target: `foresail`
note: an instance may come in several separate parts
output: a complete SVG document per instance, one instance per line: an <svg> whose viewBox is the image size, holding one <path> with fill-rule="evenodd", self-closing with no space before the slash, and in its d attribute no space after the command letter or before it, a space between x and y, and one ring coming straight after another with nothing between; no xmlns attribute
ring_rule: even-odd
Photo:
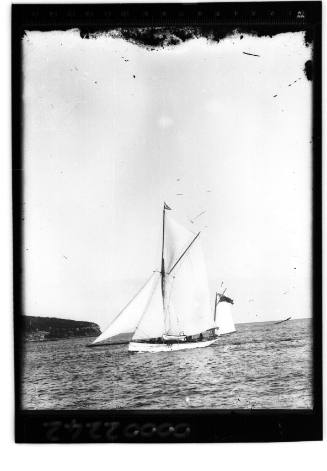
<svg viewBox="0 0 327 471"><path fill-rule="evenodd" d="M235 327L232 315L232 306L234 305L228 302L222 301L218 303L216 309L216 327L219 327L218 334L220 335L233 332L236 330Z"/></svg>
<svg viewBox="0 0 327 471"><path fill-rule="evenodd" d="M153 291L146 308L136 328L133 338L133 340L147 339L151 339L161 337L164 332L164 322L163 307L161 287L161 278L160 274L156 274L156 280L153 286Z"/></svg>
<svg viewBox="0 0 327 471"><path fill-rule="evenodd" d="M194 335L214 327L213 317L210 306L209 293L206 269L203 255L199 239L197 239L183 256L170 275L166 275L166 294L165 317L165 329L167 334L173 335L177 335L182 333L186 335Z"/></svg>
<svg viewBox="0 0 327 471"><path fill-rule="evenodd" d="M158 274L154 273L142 288L138 292L127 305L116 317L104 331L93 343L97 343L122 333L129 333L134 332L148 304L153 291L154 284L158 278Z"/></svg>

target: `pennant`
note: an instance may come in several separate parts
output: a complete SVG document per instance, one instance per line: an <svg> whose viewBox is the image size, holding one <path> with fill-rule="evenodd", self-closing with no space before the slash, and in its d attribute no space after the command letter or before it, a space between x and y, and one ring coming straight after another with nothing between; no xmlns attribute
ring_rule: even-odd
<svg viewBox="0 0 327 471"><path fill-rule="evenodd" d="M164 209L167 210L171 210L171 209L164 201Z"/></svg>

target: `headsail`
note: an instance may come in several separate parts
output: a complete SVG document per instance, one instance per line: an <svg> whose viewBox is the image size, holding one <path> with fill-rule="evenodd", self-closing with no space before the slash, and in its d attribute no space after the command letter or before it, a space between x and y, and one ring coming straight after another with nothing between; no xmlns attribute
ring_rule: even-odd
<svg viewBox="0 0 327 471"><path fill-rule="evenodd" d="M153 338L157 338L162 336L164 332L164 320L163 309L162 294L160 280L160 273L155 273L156 277L153 285L153 289L152 294L141 318L136 328L133 338L133 340L143 340Z"/></svg>
<svg viewBox="0 0 327 471"><path fill-rule="evenodd" d="M164 303L165 333L171 335L178 335L182 333L186 335L193 335L198 334L210 328L214 327L210 306L207 276L199 238L172 219L170 215L166 215L166 225L164 258L165 260L165 298Z"/></svg>
<svg viewBox="0 0 327 471"><path fill-rule="evenodd" d="M102 341L119 334L124 333L129 333L134 332L147 306L152 295L155 283L158 281L158 273L153 273L150 278L140 290L117 316L97 339L92 343L94 344Z"/></svg>

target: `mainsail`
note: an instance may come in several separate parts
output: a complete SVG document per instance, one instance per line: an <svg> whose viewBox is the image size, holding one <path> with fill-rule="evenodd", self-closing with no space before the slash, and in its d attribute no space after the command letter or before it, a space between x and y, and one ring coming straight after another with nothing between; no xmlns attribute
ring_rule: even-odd
<svg viewBox="0 0 327 471"><path fill-rule="evenodd" d="M165 226L166 227L164 244L165 280L165 296L164 303L165 333L169 335L181 335L179 334L191 335L198 334L214 326L212 316L210 309L209 292L206 271L202 252L198 235L195 235L173 220L170 215L166 215Z"/></svg>
<svg viewBox="0 0 327 471"><path fill-rule="evenodd" d="M230 333L236 331L232 315L232 309L233 303L227 297L221 296L221 298L218 302L216 306L216 328L218 328L218 335Z"/></svg>

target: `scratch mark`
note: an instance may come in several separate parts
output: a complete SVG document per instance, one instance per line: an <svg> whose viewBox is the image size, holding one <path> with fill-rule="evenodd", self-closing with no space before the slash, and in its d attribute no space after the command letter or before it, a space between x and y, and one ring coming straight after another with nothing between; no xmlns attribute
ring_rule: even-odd
<svg viewBox="0 0 327 471"><path fill-rule="evenodd" d="M200 213L192 219L188 220L193 224L196 219L197 219L207 211L203 211Z"/></svg>
<svg viewBox="0 0 327 471"><path fill-rule="evenodd" d="M243 54L257 57L260 57L260 55L252 53L246 52L243 51Z"/></svg>

